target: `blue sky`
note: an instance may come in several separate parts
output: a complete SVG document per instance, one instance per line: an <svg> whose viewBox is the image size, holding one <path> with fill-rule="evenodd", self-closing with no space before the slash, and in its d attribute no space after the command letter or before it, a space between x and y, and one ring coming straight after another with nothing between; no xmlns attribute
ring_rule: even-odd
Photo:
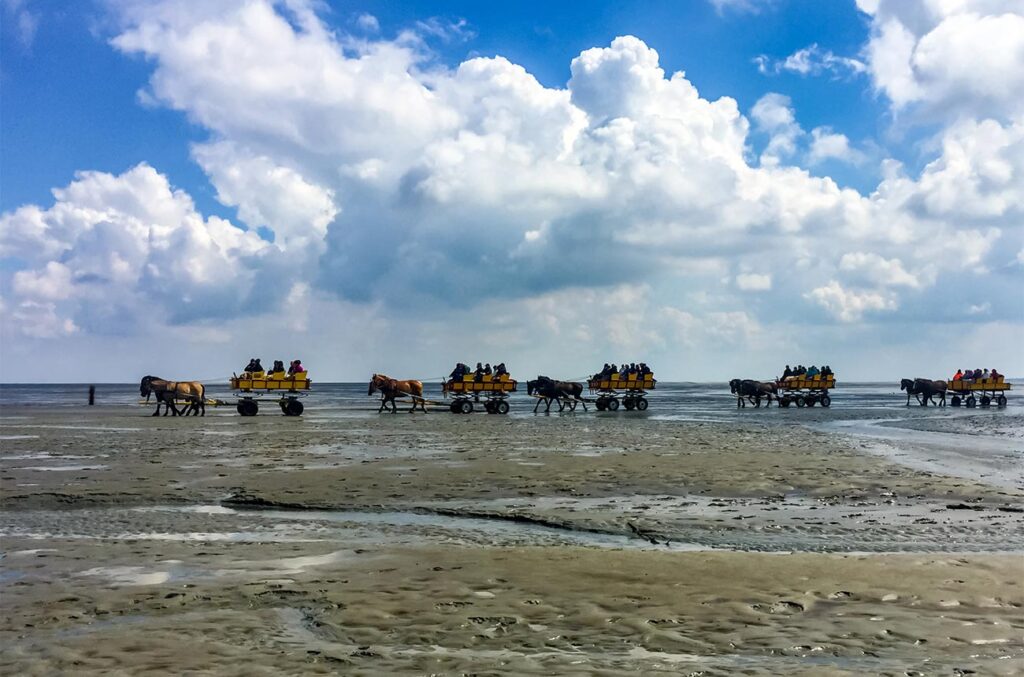
<svg viewBox="0 0 1024 677"><path fill-rule="evenodd" d="M484 343L547 369L568 363L574 372L614 351L661 358L669 377L724 378L710 366L724 361L757 374L781 361L848 363L849 374L874 379L905 361L913 335L957 322L963 333L1021 335L1023 97L1020 79L1024 18L1013 2L968 2L953 8L919 0L802 1L798 0L578 3L427 3L230 0L198 6L166 0L112 0L78 3L6 0L0 48L0 178L3 381L24 377L18 356L33 355L120 372L151 371L145 347L164 329L189 350L169 351L169 366L207 372L232 359L240 339L272 351L294 340L335 378L360 378L363 371L413 369L427 361L469 360L478 340L465 334L453 342L443 328L503 309L529 319L500 326ZM252 339L245 322L285 307L289 328ZM917 352L911 364L975 359L970 347ZM410 351L397 340L366 341L365 333L393 334L397 325L423 339ZM1024 369L1018 350L996 348L1003 370ZM547 355L527 339L539 331L562 347ZM352 343L341 360L328 336ZM625 316L631 327L623 329L600 316ZM678 359L680 349L701 366L695 370ZM70 374L93 380L88 369L74 366Z"/></svg>
<svg viewBox="0 0 1024 677"><path fill-rule="evenodd" d="M853 139L882 144L907 162L916 162L912 144L888 142L886 107L864 77L810 78L785 71L768 77L759 73L754 59L763 54L781 59L813 42L842 55L855 56L868 37L868 21L851 3L803 1L777 2L757 12L726 8L719 11L709 2L650 2L566 3L564 8L536 2L506 3L449 2L438 16L436 2L330 2L322 13L325 22L341 31L358 30L357 18L365 13L377 17L383 37L393 36L421 21L436 17L447 22L466 21L466 35L444 39L427 36L438 60L452 67L470 57L501 55L527 68L544 86L561 87L569 79L569 61L583 50L625 34L640 36L661 55L661 66L668 71L683 70L705 98L734 97L745 112L768 90L788 94L806 127L829 125ZM2 46L3 85L0 171L4 178L0 209L9 210L30 202L46 202L52 186L63 185L76 169L89 168L115 172L144 160L160 167L175 185L187 189L205 213L231 214L218 203L202 171L189 159L189 142L206 138L206 132L179 113L140 104L136 92L145 85L152 68L144 60L119 54L106 43L116 32L105 3L30 2L25 6L41 18L30 45L24 44L11 22L5 22ZM878 173L843 171L831 175L863 190L873 189ZM753 138L755 150L765 140Z"/></svg>

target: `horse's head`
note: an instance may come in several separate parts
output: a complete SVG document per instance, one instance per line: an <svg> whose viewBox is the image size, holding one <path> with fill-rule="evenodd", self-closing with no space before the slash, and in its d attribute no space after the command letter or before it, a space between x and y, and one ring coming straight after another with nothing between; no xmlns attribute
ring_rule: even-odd
<svg viewBox="0 0 1024 677"><path fill-rule="evenodd" d="M143 377L140 384L140 395L146 397L147 402L149 402L150 396L152 389L151 383L154 377L149 375Z"/></svg>
<svg viewBox="0 0 1024 677"><path fill-rule="evenodd" d="M528 395L533 395L534 391L538 388L538 380L527 380L527 391Z"/></svg>
<svg viewBox="0 0 1024 677"><path fill-rule="evenodd" d="M368 392L368 396L373 395L380 386L380 382L382 378L381 375L374 373L369 383Z"/></svg>
<svg viewBox="0 0 1024 677"><path fill-rule="evenodd" d="M732 393L734 394L738 393L739 388L741 383L741 379L733 379L729 381L729 385Z"/></svg>
<svg viewBox="0 0 1024 677"><path fill-rule="evenodd" d="M904 378L901 381L901 391L909 391L914 385L914 380Z"/></svg>

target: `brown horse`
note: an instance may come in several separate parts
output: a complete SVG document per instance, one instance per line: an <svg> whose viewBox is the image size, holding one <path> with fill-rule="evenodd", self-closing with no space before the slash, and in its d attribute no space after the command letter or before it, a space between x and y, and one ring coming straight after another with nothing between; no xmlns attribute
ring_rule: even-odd
<svg viewBox="0 0 1024 677"><path fill-rule="evenodd" d="M426 412L423 396L423 385L421 381L415 380L397 380L382 374L373 374L368 390L368 395L372 395L379 390L381 394L381 404L378 410L378 414L385 410L390 402L392 414L397 412L396 398L408 396L412 398L413 403L410 413L414 412L418 404L422 411Z"/></svg>
<svg viewBox="0 0 1024 677"><path fill-rule="evenodd" d="M145 396L148 403L151 394L156 396L157 406L153 416L158 416L161 404L165 405L164 417L170 412L175 416L192 414L205 416L205 386L197 381L176 382L149 375L142 378L140 385L140 395ZM179 398L185 400L190 403L190 407L183 414L178 411L174 403Z"/></svg>
<svg viewBox="0 0 1024 677"><path fill-rule="evenodd" d="M937 396L941 399L937 406L945 406L946 402L946 398L947 382L943 380L932 380L920 378L913 379L901 379L901 390L907 391L907 406L909 406L911 396L914 395L922 406L927 406L929 402L936 404L933 398Z"/></svg>

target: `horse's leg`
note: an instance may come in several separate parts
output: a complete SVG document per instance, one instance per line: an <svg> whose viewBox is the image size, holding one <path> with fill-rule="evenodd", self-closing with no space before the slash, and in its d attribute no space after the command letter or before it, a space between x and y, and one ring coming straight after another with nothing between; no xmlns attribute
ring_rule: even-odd
<svg viewBox="0 0 1024 677"><path fill-rule="evenodd" d="M160 415L159 409L160 410L161 401L158 397L156 404L156 409L152 415L150 415L155 417Z"/></svg>
<svg viewBox="0 0 1024 677"><path fill-rule="evenodd" d="M537 413L538 408L541 403L542 399L538 397L534 408L533 413Z"/></svg>
<svg viewBox="0 0 1024 677"><path fill-rule="evenodd" d="M910 399L912 394L910 390L908 388L907 395L907 399L906 406L910 407L909 406L910 404Z"/></svg>

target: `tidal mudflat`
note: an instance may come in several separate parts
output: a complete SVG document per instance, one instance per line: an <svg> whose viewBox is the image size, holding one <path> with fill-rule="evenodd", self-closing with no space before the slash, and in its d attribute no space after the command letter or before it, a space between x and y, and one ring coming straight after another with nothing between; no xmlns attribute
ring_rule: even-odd
<svg viewBox="0 0 1024 677"><path fill-rule="evenodd" d="M8 674L92 673L195 670L215 673L610 674L614 673L791 674L1021 673L1024 669L1024 522L1019 411L933 414L908 420L905 410L807 412L803 419L780 410L709 415L572 414L548 416L371 415L311 405L302 419L266 415L246 420L223 408L199 419L150 418L139 408L23 406L5 402L0 411L3 522L0 573L2 668Z"/></svg>

